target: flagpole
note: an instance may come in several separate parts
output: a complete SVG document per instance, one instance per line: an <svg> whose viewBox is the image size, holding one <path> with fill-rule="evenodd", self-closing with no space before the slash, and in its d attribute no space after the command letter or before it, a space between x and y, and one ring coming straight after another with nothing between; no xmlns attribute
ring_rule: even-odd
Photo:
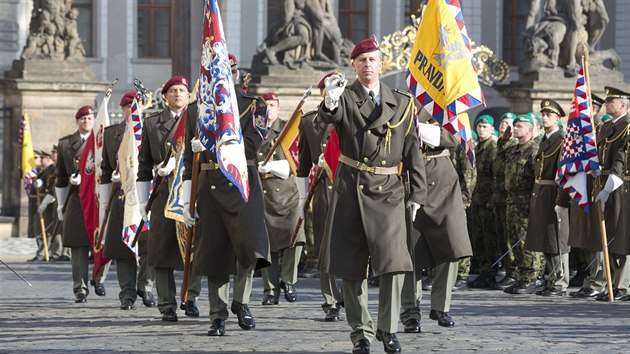
<svg viewBox="0 0 630 354"><path fill-rule="evenodd" d="M44 221L43 213L38 212L39 222L40 220L40 226L42 234L42 237L44 249L45 261L48 262L49 260L49 254L47 238L45 222ZM39 190L34 186L36 197L36 203L38 207L38 209L41 204Z"/></svg>
<svg viewBox="0 0 630 354"><path fill-rule="evenodd" d="M186 228L186 247L184 261L184 269L181 292L181 300L184 304L187 300L188 283L191 259L192 245L194 238L194 234L195 226L193 225ZM193 156L192 170L189 211L189 215L194 216L195 214L195 208L197 196L197 184L200 166L200 152L195 152ZM197 128L195 139L199 140L199 132Z"/></svg>
<svg viewBox="0 0 630 354"><path fill-rule="evenodd" d="M600 205L597 205L595 207L599 221L601 240L603 250L605 274L606 275L608 292L609 302L614 302L614 296L613 294L612 279L609 258L607 237L605 219ZM586 47L582 40L582 55L584 70L585 81L587 88L587 95L590 106L592 101L591 96L590 80L589 76L588 67ZM593 189L593 195L597 195L601 190L601 178L599 174L594 178ZM592 127L595 127L593 117L593 112L591 108L589 118ZM595 146L597 145L596 129L593 129L593 134ZM600 204L603 202L599 201L598 203Z"/></svg>

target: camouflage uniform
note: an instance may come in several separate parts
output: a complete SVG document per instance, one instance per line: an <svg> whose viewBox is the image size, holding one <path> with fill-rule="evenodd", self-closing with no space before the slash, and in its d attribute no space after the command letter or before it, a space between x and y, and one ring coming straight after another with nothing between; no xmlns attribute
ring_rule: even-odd
<svg viewBox="0 0 630 354"><path fill-rule="evenodd" d="M496 157L493 164L494 184L494 191L491 198L491 205L494 210L494 214L496 222L496 232L497 240L495 248L498 252L494 254L494 258L496 259L511 247L506 232L506 199L507 193L505 187L505 172L507 151L518 143L515 139L506 140L499 139L497 146ZM514 263L514 257L513 253L509 253L506 257L504 263L506 266L506 277L515 277L515 268L511 267Z"/></svg>
<svg viewBox="0 0 630 354"><path fill-rule="evenodd" d="M472 236L471 229L471 214L470 216L473 190L475 187L477 176L476 170L471 165L461 145L451 149L451 160L453 163L458 175L462 197L463 204L466 209L466 215L468 234ZM457 280L466 280L469 276L471 265L471 257L467 257L459 260L458 265L458 271Z"/></svg>

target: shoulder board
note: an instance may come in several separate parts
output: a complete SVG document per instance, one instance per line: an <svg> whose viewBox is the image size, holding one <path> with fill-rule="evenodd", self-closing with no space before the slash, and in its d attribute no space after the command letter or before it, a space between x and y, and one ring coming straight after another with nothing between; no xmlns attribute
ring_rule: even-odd
<svg viewBox="0 0 630 354"><path fill-rule="evenodd" d="M110 125L104 128L104 131L108 131L118 126L120 124L113 124L111 125Z"/></svg>
<svg viewBox="0 0 630 354"><path fill-rule="evenodd" d="M72 134L69 134L60 138L59 141L59 142L67 140L69 140L72 135L74 135L74 133L70 133Z"/></svg>
<svg viewBox="0 0 630 354"><path fill-rule="evenodd" d="M144 120L154 117L159 116L162 112L163 111L155 111L157 112L153 112L144 117L143 119L146 119Z"/></svg>
<svg viewBox="0 0 630 354"><path fill-rule="evenodd" d="M315 115L319 112L317 110L314 110L307 112L302 115L303 119L305 117L313 116L311 115Z"/></svg>
<svg viewBox="0 0 630 354"><path fill-rule="evenodd" d="M197 104L197 99L195 98L194 100L189 102L188 105L189 106L195 104Z"/></svg>
<svg viewBox="0 0 630 354"><path fill-rule="evenodd" d="M413 95L410 92L402 90L395 88L394 87L393 91L402 95L409 97L411 99L413 99Z"/></svg>

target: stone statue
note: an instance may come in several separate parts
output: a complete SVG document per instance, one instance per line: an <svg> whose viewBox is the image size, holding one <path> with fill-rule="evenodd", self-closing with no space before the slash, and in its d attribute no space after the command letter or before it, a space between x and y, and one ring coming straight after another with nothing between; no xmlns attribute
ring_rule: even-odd
<svg viewBox="0 0 630 354"><path fill-rule="evenodd" d="M609 67L616 70L620 67L621 62L619 57L613 49L602 51L596 51L595 48L601 37L609 21L603 0L545 0L543 11L543 16L538 22L534 21L540 11L541 5L541 0L533 0L529 15L526 22L526 31L523 36L526 59L518 71L525 73L536 71L542 68L554 69L559 66L564 69L566 77L576 76L578 70L577 59L581 54L580 41L580 34L584 32L588 34L588 51L595 60L590 62L592 66L596 61L602 67L606 61Z"/></svg>
<svg viewBox="0 0 630 354"><path fill-rule="evenodd" d="M77 25L78 10L71 8L72 0L33 0L34 5L29 28L29 36L25 47L21 55L22 59L48 59L57 61L66 60L76 61L84 59L85 53L83 46L78 34Z"/></svg>
<svg viewBox="0 0 630 354"><path fill-rule="evenodd" d="M261 60L269 65L284 65L290 68L295 69L307 65L322 69L329 69L348 64L348 60L344 61L343 54L347 52L345 42L342 36L336 19L332 12L333 8L330 0L285 0L283 21L277 25L270 36L266 38L257 49L257 54L254 60Z"/></svg>

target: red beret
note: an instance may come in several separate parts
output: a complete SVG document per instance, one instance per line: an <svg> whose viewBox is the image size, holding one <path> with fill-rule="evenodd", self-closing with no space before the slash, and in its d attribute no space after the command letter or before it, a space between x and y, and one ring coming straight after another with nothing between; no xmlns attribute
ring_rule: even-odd
<svg viewBox="0 0 630 354"><path fill-rule="evenodd" d="M317 86L320 90L324 89L325 87L325 79L333 75L339 73L336 71L334 71L327 74L323 77L322 78L319 82Z"/></svg>
<svg viewBox="0 0 630 354"><path fill-rule="evenodd" d="M353 59L360 55L364 53L372 52L378 50L378 43L372 38L368 38L361 41L356 45L351 53L350 58L351 59Z"/></svg>
<svg viewBox="0 0 630 354"><path fill-rule="evenodd" d="M181 76L174 76L165 83L163 87L161 92L162 94L166 94L166 93L171 86L176 85L183 85L187 87L188 89L188 81L185 77Z"/></svg>
<svg viewBox="0 0 630 354"><path fill-rule="evenodd" d="M273 92L269 92L263 95L263 99L266 101L271 100L278 100L279 102L279 98L277 94Z"/></svg>
<svg viewBox="0 0 630 354"><path fill-rule="evenodd" d="M136 91L129 91L122 97L119 105L122 107L128 105L132 104L133 101L136 96Z"/></svg>
<svg viewBox="0 0 630 354"><path fill-rule="evenodd" d="M79 108L75 115L75 119L79 119L80 118L94 113L94 111L92 107L88 105L86 105Z"/></svg>
<svg viewBox="0 0 630 354"><path fill-rule="evenodd" d="M238 62L236 56L232 54L230 53L229 55L228 53L229 61L231 68L237 67L238 66Z"/></svg>

